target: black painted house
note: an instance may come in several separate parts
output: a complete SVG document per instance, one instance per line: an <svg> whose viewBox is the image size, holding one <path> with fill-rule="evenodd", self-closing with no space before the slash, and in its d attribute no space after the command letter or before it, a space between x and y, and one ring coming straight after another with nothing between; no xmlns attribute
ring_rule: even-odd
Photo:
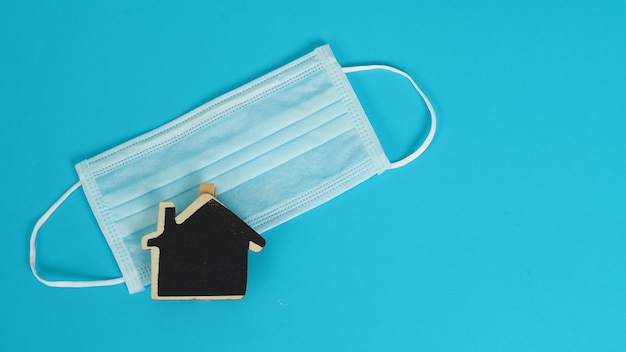
<svg viewBox="0 0 626 352"><path fill-rule="evenodd" d="M142 249L150 249L152 256L152 296L156 299L240 299L246 293L248 261L248 250L259 251L265 246L265 240L255 231L211 195L206 193L198 198L176 218L174 204L168 202L160 203L157 231L144 237L142 241Z"/></svg>

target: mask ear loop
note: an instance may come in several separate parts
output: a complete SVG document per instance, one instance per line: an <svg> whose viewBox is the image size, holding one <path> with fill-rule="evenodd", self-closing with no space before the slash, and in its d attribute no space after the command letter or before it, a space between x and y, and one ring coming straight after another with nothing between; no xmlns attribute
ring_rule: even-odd
<svg viewBox="0 0 626 352"><path fill-rule="evenodd" d="M431 103L425 94L412 78L409 74L394 67L385 65L363 65L361 66L357 66L343 67L344 73L348 73L372 70L386 70L400 75L409 80L415 89L419 94L425 103L431 118L431 124L430 129L423 143L413 152L411 154L400 160L390 163L390 169L398 168L406 165L414 160L422 154L430 145L434 137L436 130L436 126L437 120L435 111Z"/></svg>
<svg viewBox="0 0 626 352"><path fill-rule="evenodd" d="M90 281L49 281L42 278L39 275L36 268L36 239L39 231L42 226L64 201L77 189L81 186L80 180L78 182L68 189L41 217L36 223L30 238L30 267L33 274L37 280L48 286L54 287L77 288L94 287L109 286L124 283L123 277L114 279Z"/></svg>

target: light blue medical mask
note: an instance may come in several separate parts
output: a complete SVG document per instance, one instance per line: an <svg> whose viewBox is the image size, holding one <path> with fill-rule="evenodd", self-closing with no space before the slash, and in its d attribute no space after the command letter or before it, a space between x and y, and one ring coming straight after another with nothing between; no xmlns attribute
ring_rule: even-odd
<svg viewBox="0 0 626 352"><path fill-rule="evenodd" d="M38 221L31 236L31 268L36 278L49 286L78 287L111 285L125 282L131 294L140 291L150 283L150 253L141 250L141 237L155 230L159 202L168 201L184 206L196 199L198 184L208 181L215 184L220 201L258 232L262 233L331 199L371 177L388 169L402 166L418 157L432 141L436 127L435 112L425 95L407 74L392 67L379 65L343 68L338 64L329 47L325 45L306 55L233 91L215 99L156 129L76 165L80 181L70 188ZM41 226L64 200L81 185L102 232L121 270L122 277L117 279L81 282L43 280L37 273L35 240ZM408 79L424 100L431 115L431 128L422 146L403 160L392 162L388 160L345 74L352 71L384 69L401 75Z"/></svg>

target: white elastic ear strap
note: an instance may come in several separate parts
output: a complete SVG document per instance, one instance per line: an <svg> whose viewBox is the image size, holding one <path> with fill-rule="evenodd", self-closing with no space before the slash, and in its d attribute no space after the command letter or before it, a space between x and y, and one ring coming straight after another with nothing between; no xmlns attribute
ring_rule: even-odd
<svg viewBox="0 0 626 352"><path fill-rule="evenodd" d="M343 69L345 73L349 73L361 71L374 70L386 70L400 75L409 80L415 89L419 94L425 103L429 111L431 119L431 124L429 132L424 141L419 148L406 157L396 162L391 162L389 169L398 168L404 166L417 158L426 150L433 140L436 130L436 114L432 105L427 97L409 74L394 67L385 65L366 65L362 66L358 66L344 67Z"/></svg>
<svg viewBox="0 0 626 352"><path fill-rule="evenodd" d="M39 231L42 226L63 202L77 189L81 186L80 181L79 181L67 190L41 217L36 223L33 229L30 240L30 265L33 275L41 282L46 285L54 287L79 288L90 287L109 286L124 283L123 277L114 279L90 281L49 281L42 278L39 275L36 268L36 239Z"/></svg>

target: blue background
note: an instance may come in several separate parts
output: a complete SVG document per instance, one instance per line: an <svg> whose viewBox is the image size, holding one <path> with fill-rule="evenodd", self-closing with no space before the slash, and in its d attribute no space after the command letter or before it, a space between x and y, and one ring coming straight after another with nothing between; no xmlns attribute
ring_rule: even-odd
<svg viewBox="0 0 626 352"><path fill-rule="evenodd" d="M18 1L0 4L0 101L3 197L0 314L0 350L212 350L452 351L626 351L626 98L626 3L621 1L336 1L311 2L167 1L48 2ZM154 302L147 291L130 296L124 286L84 289L50 289L34 279L28 267L28 240L35 221L77 178L72 165L160 125L225 92L294 59L328 42L342 65L388 63L410 72L430 97L440 117L440 128L430 149L409 166L374 177L337 198L264 234L269 243L263 252L251 255L248 293L241 302ZM119 273L81 192L75 193L44 227L38 240L40 273L48 279L115 278ZM391 159L408 155L428 128L426 108L402 77L371 71L349 76Z"/></svg>

